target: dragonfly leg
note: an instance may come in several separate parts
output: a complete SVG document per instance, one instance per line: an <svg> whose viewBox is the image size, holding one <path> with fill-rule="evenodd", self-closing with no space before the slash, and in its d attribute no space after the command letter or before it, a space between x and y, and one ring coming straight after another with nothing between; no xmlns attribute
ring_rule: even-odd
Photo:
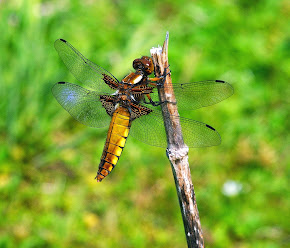
<svg viewBox="0 0 290 248"><path fill-rule="evenodd" d="M168 69L170 65L167 65L169 66L165 68L163 75L159 76L161 77L148 78L149 84L149 85L156 86L154 87L159 86L163 84L166 77L168 75L172 72L169 70ZM163 82L160 82L161 81Z"/></svg>
<svg viewBox="0 0 290 248"><path fill-rule="evenodd" d="M143 102L146 104L149 104L153 106L158 106L164 103L168 103L168 101L156 101L156 102L152 100L151 96L149 95L151 94L146 94L146 95L149 100L149 102L147 102L144 98Z"/></svg>
<svg viewBox="0 0 290 248"><path fill-rule="evenodd" d="M155 87L159 85L161 80L163 81L164 77L162 76L160 77L148 78L148 84L154 86ZM162 82L161 84L163 84Z"/></svg>
<svg viewBox="0 0 290 248"><path fill-rule="evenodd" d="M166 76L171 74L171 70L169 69L170 65L170 64L165 68L164 73L164 75L162 76L166 77Z"/></svg>
<svg viewBox="0 0 290 248"><path fill-rule="evenodd" d="M164 70L163 75L159 77L161 78L160 79L156 84L157 87L163 87L166 77L171 74L171 70L169 69L170 65L168 65Z"/></svg>

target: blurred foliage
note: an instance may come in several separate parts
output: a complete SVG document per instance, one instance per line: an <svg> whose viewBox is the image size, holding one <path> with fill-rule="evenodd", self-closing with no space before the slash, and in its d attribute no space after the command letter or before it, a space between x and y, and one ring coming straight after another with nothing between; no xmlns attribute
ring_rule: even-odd
<svg viewBox="0 0 290 248"><path fill-rule="evenodd" d="M289 46L289 2L285 0L231 1L214 0L198 1L173 0L159 1L121 1L89 0L79 1L1 0L0 5L0 114L0 248L68 247L186 247L184 231L170 166L163 149L148 146L130 138L115 171L101 183L94 181L106 135L106 129L93 129L76 122L56 101L50 92L54 82L63 81L77 82L64 66L53 47L54 41L59 38L65 38L87 57L110 71L120 79L130 71L133 59L141 55L148 55L151 47L163 43L166 31L170 31L169 58L174 82L187 82L211 79L224 79L235 87L235 95L220 104L181 115L205 122L217 128L224 141L219 147L190 150L189 158L203 230L207 247L286 247L289 240L289 135L289 91L288 82L290 74ZM224 187L229 180L240 186L235 193L229 195Z"/></svg>

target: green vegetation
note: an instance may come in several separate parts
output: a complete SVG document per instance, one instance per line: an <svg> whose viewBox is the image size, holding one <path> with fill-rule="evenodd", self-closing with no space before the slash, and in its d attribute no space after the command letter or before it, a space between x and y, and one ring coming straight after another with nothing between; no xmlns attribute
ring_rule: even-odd
<svg viewBox="0 0 290 248"><path fill-rule="evenodd" d="M210 124L218 130L224 140L219 147L190 150L189 156L201 221L207 247L286 247L289 240L289 163L289 142L287 121L289 92L290 65L289 54L289 35L287 38L287 16L290 4L285 0L235 1L210 0L202 1L104 1L68 1L12 0L0 2L0 195L0 248L65 247L186 247L186 243L181 216L170 166L163 149L145 145L130 137L118 164L110 176L101 183L94 181L106 136L106 129L93 129L76 122L56 101L51 93L51 87L58 81L77 82L62 63L53 46L54 41L59 38L66 39L87 57L110 71L120 79L132 69L131 64L133 59L141 55L148 55L151 47L163 43L166 31L170 32L169 59L174 82L189 82L210 79L224 79L235 87L235 95L217 105L182 114L184 116ZM223 186L230 180L241 187L233 196L223 193Z"/></svg>

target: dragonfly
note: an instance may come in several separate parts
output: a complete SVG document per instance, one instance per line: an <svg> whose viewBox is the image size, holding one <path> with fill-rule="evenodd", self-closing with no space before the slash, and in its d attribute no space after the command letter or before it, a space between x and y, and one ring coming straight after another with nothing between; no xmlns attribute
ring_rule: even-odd
<svg viewBox="0 0 290 248"><path fill-rule="evenodd" d="M120 81L108 71L86 58L68 42L63 39L57 39L54 45L60 57L68 69L80 83L80 85L67 82L57 82L52 89L52 93L61 106L74 118L81 123L87 126L99 128L109 126L107 135L96 178L100 182L114 169L121 155L129 135L149 145L160 147L167 147L167 141L161 109L163 103L159 100L157 87L161 85L164 78L149 77L154 71L152 57L144 56L133 61L133 67L135 71L128 74ZM210 80L190 83L172 84L176 99L178 108L186 110L192 110L215 104L227 98L233 94L233 87L227 82L220 80ZM170 118L178 118L181 126L185 143L190 147L202 147L215 146L221 143L220 135L214 128L207 124L179 116L170 116Z"/></svg>

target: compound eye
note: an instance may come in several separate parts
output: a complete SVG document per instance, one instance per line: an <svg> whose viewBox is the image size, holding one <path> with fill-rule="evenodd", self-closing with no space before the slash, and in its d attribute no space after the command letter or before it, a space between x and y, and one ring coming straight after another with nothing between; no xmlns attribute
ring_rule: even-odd
<svg viewBox="0 0 290 248"><path fill-rule="evenodd" d="M140 60L141 59L135 59L133 62L133 68L137 70L138 69L139 69L141 64L142 64Z"/></svg>

